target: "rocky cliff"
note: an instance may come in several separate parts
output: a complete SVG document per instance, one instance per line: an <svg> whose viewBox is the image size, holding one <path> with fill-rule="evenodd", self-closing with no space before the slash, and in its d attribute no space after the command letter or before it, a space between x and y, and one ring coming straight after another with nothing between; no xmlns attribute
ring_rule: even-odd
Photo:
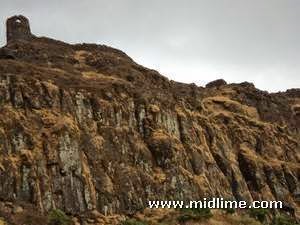
<svg viewBox="0 0 300 225"><path fill-rule="evenodd" d="M72 45L51 39L32 35L26 17L11 17L7 23L7 45L0 49L0 198L2 202L13 202L31 204L43 213L58 207L71 215L78 215L95 209L103 214L132 214L145 208L149 200L190 200L206 197L219 197L250 200L283 200L288 208L299 209L300 185L300 88L280 93L269 93L258 90L251 83L227 84L223 81L211 82L206 88L170 81L159 73L137 64L123 52L103 45L87 44Z"/></svg>

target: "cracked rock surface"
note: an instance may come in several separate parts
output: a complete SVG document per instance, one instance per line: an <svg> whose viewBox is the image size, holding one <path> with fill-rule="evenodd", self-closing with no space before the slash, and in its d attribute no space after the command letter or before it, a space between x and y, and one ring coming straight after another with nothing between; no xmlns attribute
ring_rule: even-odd
<svg viewBox="0 0 300 225"><path fill-rule="evenodd" d="M240 200L282 200L289 207L299 210L300 184L300 89L293 89L279 93L269 93L258 90L251 83L229 84L219 81L210 85L206 88L170 81L156 71L148 69L136 63L123 52L103 45L87 44L72 45L44 37L38 37L27 33L23 36L19 34L29 29L18 28L20 32L13 32L7 44L0 50L0 201L21 202L33 205L41 212L47 212L54 208L59 208L72 215L78 215L88 211L96 210L103 214L132 214L147 207L148 200L198 200L204 197L221 197Z"/></svg>

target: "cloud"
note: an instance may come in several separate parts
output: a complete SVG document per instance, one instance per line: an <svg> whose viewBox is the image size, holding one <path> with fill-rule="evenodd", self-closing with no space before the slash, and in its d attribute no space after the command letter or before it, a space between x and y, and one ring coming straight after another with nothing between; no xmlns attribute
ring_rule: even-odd
<svg viewBox="0 0 300 225"><path fill-rule="evenodd" d="M124 51L138 62L144 65L159 71L171 79L186 82L194 82L200 85L217 78L223 78L230 82L239 82L246 81L253 82L258 87L264 90L273 91L285 90L294 87L300 87L300 68L299 64L300 54L300 28L298 24L300 17L300 2L296 0L253 0L249 1L231 0L159 0L146 1L136 0L91 0L87 1L71 0L60 1L56 0L49 1L17 0L5 0L1 2L0 19L4 25L6 17L16 14L23 14L30 19L33 33L43 36L47 36L73 43L78 42L95 42L111 45ZM0 44L5 44L5 31L4 26L0 33Z"/></svg>

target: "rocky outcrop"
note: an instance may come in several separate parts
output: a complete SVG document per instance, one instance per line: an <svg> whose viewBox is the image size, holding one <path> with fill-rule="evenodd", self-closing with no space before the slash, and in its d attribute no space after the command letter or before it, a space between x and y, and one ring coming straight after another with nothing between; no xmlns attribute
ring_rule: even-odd
<svg viewBox="0 0 300 225"><path fill-rule="evenodd" d="M58 207L71 215L78 215L88 211L96 210L105 215L111 215L117 213L132 214L145 208L148 201L160 199L192 200L207 197L222 197L249 200L281 200L295 209L299 208L300 149L299 128L299 95L282 93L271 94L257 90L253 85L223 84L216 89L206 88L172 82L155 71L143 67L137 64L123 52L106 46L96 45L71 45L50 39L35 37L29 40L14 38L2 49L16 52L13 59L0 58L0 199L4 201L29 203L36 206L42 213Z"/></svg>
<svg viewBox="0 0 300 225"><path fill-rule="evenodd" d="M220 86L228 84L227 83L225 80L221 79L217 79L217 80L210 82L207 84L206 83L206 88L220 87Z"/></svg>

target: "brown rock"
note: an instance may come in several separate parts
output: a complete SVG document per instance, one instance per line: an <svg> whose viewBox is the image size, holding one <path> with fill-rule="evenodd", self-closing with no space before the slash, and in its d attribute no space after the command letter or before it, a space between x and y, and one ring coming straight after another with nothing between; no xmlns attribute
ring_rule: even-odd
<svg viewBox="0 0 300 225"><path fill-rule="evenodd" d="M14 206L13 210L13 214L19 214L23 212L24 211L22 207L20 206Z"/></svg>
<svg viewBox="0 0 300 225"><path fill-rule="evenodd" d="M64 209L66 214L75 216L82 215L94 222L106 221L107 224L117 224L121 218L109 217L115 214L132 215L146 208L148 199L181 199L190 200L220 196L225 198L253 200L269 198L286 201L290 205L295 206L299 192L299 173L300 119L298 113L299 98L296 91L272 94L261 91L246 83L225 85L225 81L218 81L207 86L216 88L205 88L170 81L157 72L138 65L123 52L106 46L89 44L73 45L46 38L32 38L25 19L23 28L15 28L14 24L8 29L9 44L2 49L18 53L9 60L0 57L0 198L11 203L4 210L11 211L15 205L11 202L21 202L37 207L36 212L48 213L54 207ZM9 23L17 23L15 18ZM102 219L102 213L108 216ZM128 76L135 78L128 81Z"/></svg>
<svg viewBox="0 0 300 225"><path fill-rule="evenodd" d="M225 80L221 79L217 79L217 80L210 82L207 84L206 83L206 88L208 88L219 87L227 84Z"/></svg>

